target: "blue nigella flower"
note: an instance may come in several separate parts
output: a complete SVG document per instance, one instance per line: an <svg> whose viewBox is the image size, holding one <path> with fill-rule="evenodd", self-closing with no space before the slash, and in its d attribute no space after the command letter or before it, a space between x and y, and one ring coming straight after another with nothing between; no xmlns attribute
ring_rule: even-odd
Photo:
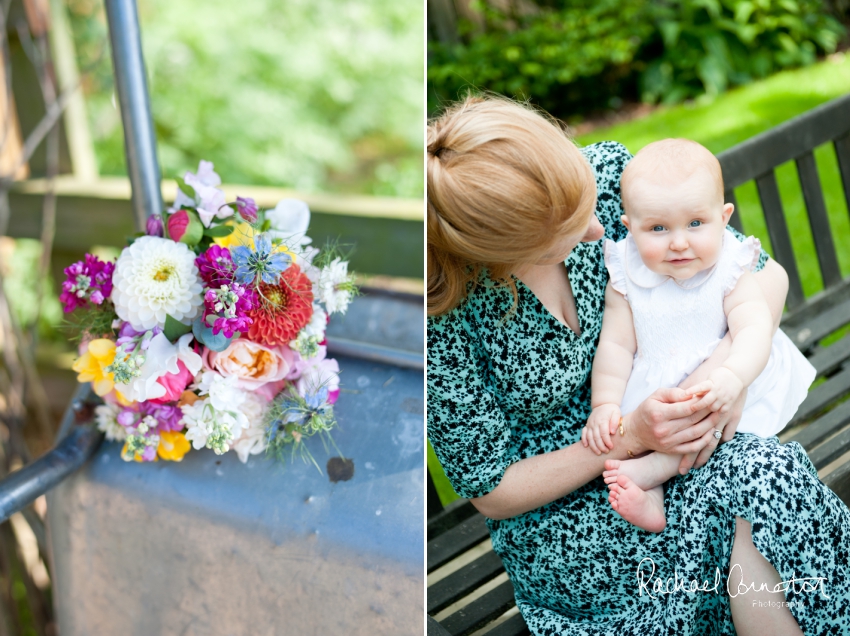
<svg viewBox="0 0 850 636"><path fill-rule="evenodd" d="M254 238L255 250L245 246L238 246L231 249L231 257L236 268L233 278L239 283L245 285L254 283L259 277L262 282L269 284L274 284L278 283L280 276L289 266L291 259L289 255L281 252L272 252L272 246L270 238L265 234L258 234Z"/></svg>
<svg viewBox="0 0 850 636"><path fill-rule="evenodd" d="M326 386L323 386L314 393L307 393L304 398L306 404L312 411L320 411L326 404L328 398L329 392Z"/></svg>

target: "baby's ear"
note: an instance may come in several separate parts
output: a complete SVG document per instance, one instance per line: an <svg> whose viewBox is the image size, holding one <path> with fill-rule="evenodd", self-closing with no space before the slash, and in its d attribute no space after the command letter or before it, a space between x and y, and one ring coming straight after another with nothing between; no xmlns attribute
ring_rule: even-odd
<svg viewBox="0 0 850 636"><path fill-rule="evenodd" d="M723 224L724 226L728 224L729 220L735 209L734 205L731 203L726 203L723 208L722 213Z"/></svg>
<svg viewBox="0 0 850 636"><path fill-rule="evenodd" d="M625 227L629 230L630 230L629 220L627 216L626 215L622 215L621 217L621 221Z"/></svg>

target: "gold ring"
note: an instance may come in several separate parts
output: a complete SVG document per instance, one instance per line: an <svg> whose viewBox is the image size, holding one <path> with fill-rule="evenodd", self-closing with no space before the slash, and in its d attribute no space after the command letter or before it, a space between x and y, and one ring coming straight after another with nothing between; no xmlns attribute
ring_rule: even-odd
<svg viewBox="0 0 850 636"><path fill-rule="evenodd" d="M623 424L624 418L620 416L618 426L619 435L624 436L624 428Z"/></svg>
<svg viewBox="0 0 850 636"><path fill-rule="evenodd" d="M634 458L634 455L631 450L627 450L628 455L630 458Z"/></svg>

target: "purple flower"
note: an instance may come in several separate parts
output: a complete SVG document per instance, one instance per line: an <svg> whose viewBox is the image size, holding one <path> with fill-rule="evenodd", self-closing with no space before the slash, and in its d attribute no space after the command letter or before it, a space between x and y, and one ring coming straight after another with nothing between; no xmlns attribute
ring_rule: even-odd
<svg viewBox="0 0 850 636"><path fill-rule="evenodd" d="M237 197L236 204L241 217L246 221L250 223L256 222L258 217L258 207L254 199L249 197L244 198L242 197Z"/></svg>
<svg viewBox="0 0 850 636"><path fill-rule="evenodd" d="M183 414L181 408L175 405L169 404L157 404L150 402L143 402L140 407L141 412L153 417L158 421L157 432L170 431L181 431L184 427L182 420Z"/></svg>
<svg viewBox="0 0 850 636"><path fill-rule="evenodd" d="M163 237L164 233L164 228L162 218L160 215L149 216L146 222L146 234L150 236Z"/></svg>
<svg viewBox="0 0 850 636"><path fill-rule="evenodd" d="M226 248L213 244L206 251L196 258L195 264L198 268L200 276L208 286L217 288L223 285L228 284L232 281L233 277L234 266L231 257L230 251Z"/></svg>
<svg viewBox="0 0 850 636"><path fill-rule="evenodd" d="M208 325L212 324L213 336L223 332L225 337L230 338L237 332L247 332L254 321L246 314L257 305L254 289L236 283L222 285L217 289L211 288L206 291L204 297L204 313L203 320Z"/></svg>
<svg viewBox="0 0 850 636"><path fill-rule="evenodd" d="M133 427L136 423L139 418L139 414L135 410L124 408L126 409L122 410L116 418L116 421L122 426L126 428Z"/></svg>
<svg viewBox="0 0 850 636"><path fill-rule="evenodd" d="M89 301L96 305L101 305L110 295L113 287L112 280L115 264L111 262L105 262L90 254L86 254L83 261L79 261L66 268L64 272L67 278L62 284L62 292L59 297L64 306L64 312L69 313L80 307L86 306Z"/></svg>
<svg viewBox="0 0 850 636"><path fill-rule="evenodd" d="M183 429L182 416L182 410L178 406L171 404L156 404L152 402L145 401L123 409L115 419L119 424L128 429L128 433L150 437L164 431L179 431Z"/></svg>
<svg viewBox="0 0 850 636"><path fill-rule="evenodd" d="M124 353L129 353L135 350L136 346L141 342L141 349L145 351L148 347L151 339L163 331L162 327L156 326L149 330L145 330L139 331L135 330L129 322L123 322L120 327L118 333L118 337L116 341L116 347L123 347ZM146 339L145 336L149 333L150 334Z"/></svg>

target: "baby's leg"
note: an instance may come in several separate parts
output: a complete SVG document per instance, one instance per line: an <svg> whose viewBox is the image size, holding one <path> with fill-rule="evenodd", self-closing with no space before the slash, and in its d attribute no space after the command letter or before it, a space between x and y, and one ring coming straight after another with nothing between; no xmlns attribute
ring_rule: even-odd
<svg viewBox="0 0 850 636"><path fill-rule="evenodd" d="M638 487L645 490L661 485L671 478L679 474L678 469L682 456L657 452L653 452L647 455L638 458L626 460L606 460L604 465L606 470L602 473L606 484L615 483L620 475L625 475Z"/></svg>
<svg viewBox="0 0 850 636"><path fill-rule="evenodd" d="M644 491L636 486L627 475L620 475L615 482L609 484L609 502L614 510L627 521L638 527L651 532L662 532L666 526L666 521L663 502L663 486L658 486Z"/></svg>

